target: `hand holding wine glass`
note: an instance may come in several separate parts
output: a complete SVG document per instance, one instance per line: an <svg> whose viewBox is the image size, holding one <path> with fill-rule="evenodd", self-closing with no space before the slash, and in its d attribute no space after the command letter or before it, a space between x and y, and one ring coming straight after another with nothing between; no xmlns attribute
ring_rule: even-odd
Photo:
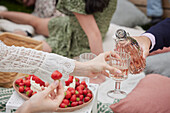
<svg viewBox="0 0 170 113"><path fill-rule="evenodd" d="M120 87L121 81L126 80L128 77L129 72L130 60L130 55L128 53L122 52L116 52L120 57L121 58L117 58L111 57L109 61L109 65L118 69L122 71L122 73L120 74L110 74L110 78L112 78L115 82L115 89L110 91L107 93L109 97L114 98L122 99L122 98L126 97L126 93L125 92L120 90Z"/></svg>

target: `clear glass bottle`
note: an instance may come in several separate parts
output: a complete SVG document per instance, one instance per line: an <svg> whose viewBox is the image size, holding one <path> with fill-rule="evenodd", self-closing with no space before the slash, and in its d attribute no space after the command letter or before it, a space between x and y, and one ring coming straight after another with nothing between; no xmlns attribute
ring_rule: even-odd
<svg viewBox="0 0 170 113"><path fill-rule="evenodd" d="M130 54L131 58L130 65L130 73L135 74L137 74L143 71L146 65L146 61L143 57L143 52L142 47L141 49L137 42L134 38L130 37L129 33L128 33L124 30L123 29L119 29L119 31L118 29L115 35L116 35L115 41L116 43L115 51L121 52L125 52Z"/></svg>

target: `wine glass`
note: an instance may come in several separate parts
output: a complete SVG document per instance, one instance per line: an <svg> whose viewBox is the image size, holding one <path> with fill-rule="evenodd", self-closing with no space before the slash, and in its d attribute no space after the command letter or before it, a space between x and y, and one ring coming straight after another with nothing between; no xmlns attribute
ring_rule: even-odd
<svg viewBox="0 0 170 113"><path fill-rule="evenodd" d="M79 57L79 61L82 62L86 62L95 58L97 56L95 54L91 53L82 53ZM90 78L90 83L100 84L101 83L105 81L106 79L104 75L100 74L98 74L98 75L92 78Z"/></svg>
<svg viewBox="0 0 170 113"><path fill-rule="evenodd" d="M126 92L120 90L120 87L121 81L126 80L128 78L129 70L130 61L130 57L129 53L121 52L115 52L121 57L119 58L111 57L108 63L110 63L108 64L122 71L122 73L120 74L110 74L110 78L112 78L115 82L115 89L107 92L107 95L112 98L115 98L120 99L125 98L127 94L126 93Z"/></svg>
<svg viewBox="0 0 170 113"><path fill-rule="evenodd" d="M81 62L85 62L93 59L97 56L95 54L91 53L82 53L81 55L80 53L79 60Z"/></svg>

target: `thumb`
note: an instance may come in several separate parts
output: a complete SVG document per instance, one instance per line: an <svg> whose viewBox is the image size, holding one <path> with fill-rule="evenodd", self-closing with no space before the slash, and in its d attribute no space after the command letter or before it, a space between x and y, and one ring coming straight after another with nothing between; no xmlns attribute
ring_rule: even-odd
<svg viewBox="0 0 170 113"><path fill-rule="evenodd" d="M149 54L149 51L145 50L143 50L143 58L146 59L146 58Z"/></svg>
<svg viewBox="0 0 170 113"><path fill-rule="evenodd" d="M50 94L53 90L57 88L59 84L59 81L57 80L55 81L54 82L49 85L51 86L48 86L48 88L44 90L47 94Z"/></svg>

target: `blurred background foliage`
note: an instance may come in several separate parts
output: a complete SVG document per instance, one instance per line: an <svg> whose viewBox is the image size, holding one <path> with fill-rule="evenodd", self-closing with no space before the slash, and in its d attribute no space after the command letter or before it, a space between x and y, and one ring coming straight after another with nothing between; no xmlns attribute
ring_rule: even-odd
<svg viewBox="0 0 170 113"><path fill-rule="evenodd" d="M3 5L7 7L9 11L16 11L29 13L33 12L34 6L28 7L23 5L21 1L22 0L0 0L0 5Z"/></svg>

